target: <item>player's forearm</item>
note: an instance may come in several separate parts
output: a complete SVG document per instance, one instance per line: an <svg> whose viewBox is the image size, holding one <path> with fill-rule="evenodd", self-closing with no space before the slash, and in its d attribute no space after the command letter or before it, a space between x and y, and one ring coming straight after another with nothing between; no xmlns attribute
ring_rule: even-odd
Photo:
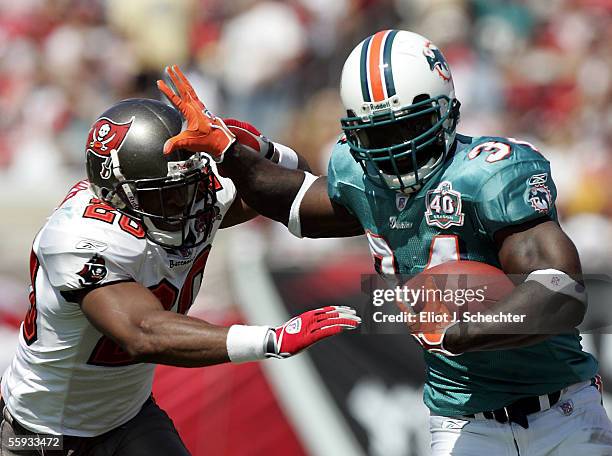
<svg viewBox="0 0 612 456"><path fill-rule="evenodd" d="M585 305L576 299L563 294L551 292L538 283L528 281L516 287L512 293L491 310L482 314L489 315L501 313L520 317L520 321L487 322L483 321L475 322L461 322L448 328L445 334L444 343L445 348L454 353L462 353L472 351L495 350L517 348L536 344L554 335L572 333L582 321L585 311Z"/></svg>
<svg viewBox="0 0 612 456"><path fill-rule="evenodd" d="M257 153L237 143L231 152L227 153L222 164L223 173L233 181L245 202L260 214L287 225L290 209L294 199L304 180L304 172L300 170L290 170L274 164Z"/></svg>
<svg viewBox="0 0 612 456"><path fill-rule="evenodd" d="M133 337L123 343L124 347L136 361L185 367L200 367L229 362L226 344L228 328L212 325L200 319L165 311L152 312L141 320L136 326Z"/></svg>
<svg viewBox="0 0 612 456"><path fill-rule="evenodd" d="M123 345L136 361L187 367L197 367L229 362L237 363L262 360L270 357L285 358L295 355L321 340L358 327L361 322L354 309L341 306L329 306L307 311L278 327L260 326L234 325L228 328L211 325L198 319L164 311L151 312L137 324L135 330L136 335Z"/></svg>

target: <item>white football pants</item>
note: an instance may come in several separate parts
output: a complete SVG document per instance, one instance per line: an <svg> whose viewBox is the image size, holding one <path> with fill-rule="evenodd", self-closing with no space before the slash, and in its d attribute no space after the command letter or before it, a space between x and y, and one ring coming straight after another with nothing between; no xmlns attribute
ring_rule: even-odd
<svg viewBox="0 0 612 456"><path fill-rule="evenodd" d="M605 456L612 456L612 425L601 403L601 394L589 381L565 388L558 402L550 409L528 415L529 428L525 429L516 423L500 423L494 420L482 419L468 419L461 417L430 416L430 424L432 456Z"/></svg>

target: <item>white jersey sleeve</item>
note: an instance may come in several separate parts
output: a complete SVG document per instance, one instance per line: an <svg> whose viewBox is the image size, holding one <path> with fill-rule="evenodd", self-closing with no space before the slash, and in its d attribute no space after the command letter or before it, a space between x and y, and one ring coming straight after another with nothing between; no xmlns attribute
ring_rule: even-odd
<svg viewBox="0 0 612 456"><path fill-rule="evenodd" d="M47 275L50 285L60 292L91 289L116 282L136 280L146 245L144 237L140 239L130 233L123 231L119 224L100 223L101 219L93 219L85 217L73 218L69 225L62 213L69 217L74 209L81 206L76 198L74 203L69 202L58 210L40 233L37 242L36 254ZM114 218L121 216L116 213L111 213Z"/></svg>

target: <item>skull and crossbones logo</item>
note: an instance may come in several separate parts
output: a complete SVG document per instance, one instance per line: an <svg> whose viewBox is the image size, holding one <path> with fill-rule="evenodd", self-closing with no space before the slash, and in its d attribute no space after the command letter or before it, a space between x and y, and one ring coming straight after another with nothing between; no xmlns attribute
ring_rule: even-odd
<svg viewBox="0 0 612 456"><path fill-rule="evenodd" d="M107 123L103 123L99 128L97 132L94 129L93 136L94 141L90 142L90 147L99 148L102 152L109 148L105 145L114 139L116 133L114 133L107 138L106 138L109 134L111 130L111 126Z"/></svg>

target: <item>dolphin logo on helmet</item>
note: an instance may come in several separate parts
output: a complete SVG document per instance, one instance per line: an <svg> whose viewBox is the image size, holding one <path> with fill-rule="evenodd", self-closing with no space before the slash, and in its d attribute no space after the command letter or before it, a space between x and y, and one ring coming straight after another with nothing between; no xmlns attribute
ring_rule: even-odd
<svg viewBox="0 0 612 456"><path fill-rule="evenodd" d="M451 80L451 76L449 67L443 55L439 49L431 42L427 42L427 43L423 51L423 53L427 60L429 64L431 71L435 70L442 79L447 82Z"/></svg>

